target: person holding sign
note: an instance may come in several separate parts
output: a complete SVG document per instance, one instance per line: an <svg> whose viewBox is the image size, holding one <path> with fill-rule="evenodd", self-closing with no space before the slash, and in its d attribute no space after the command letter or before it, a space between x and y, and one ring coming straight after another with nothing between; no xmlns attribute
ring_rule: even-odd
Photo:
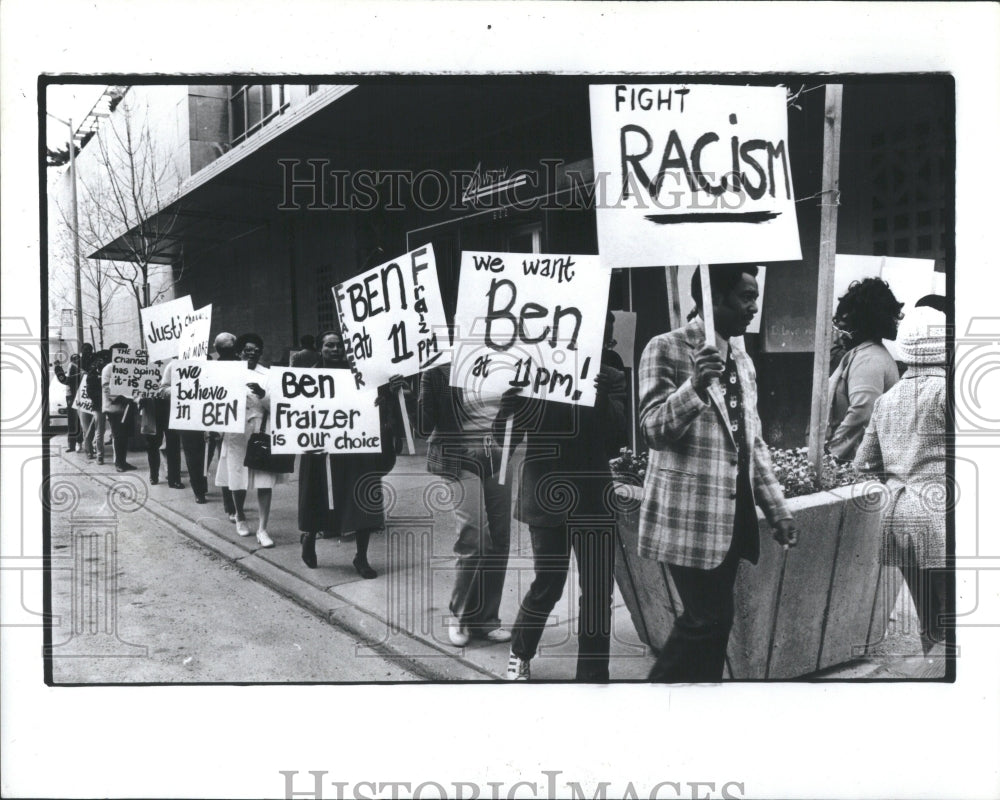
<svg viewBox="0 0 1000 800"><path fill-rule="evenodd" d="M522 601L513 630L506 680L529 680L530 660L534 657L549 616L564 592L571 549L575 555L580 580L578 650L576 677L577 681L608 682L614 580L615 510L609 503L613 484L608 462L627 440L624 373L610 365L621 357L606 348L595 380L596 398L593 408L522 396L520 387L506 394L495 428L497 437L502 437L507 417L515 419L510 446L511 450L528 434L515 517L529 526L536 577ZM609 312L605 341L610 339L614 321Z"/></svg>
<svg viewBox="0 0 1000 800"><path fill-rule="evenodd" d="M110 391L112 379L112 365L110 361L104 367L101 373L102 397L102 408L107 420L111 424L115 466L117 472L122 472L134 470L135 466L127 462L129 431L126 420L127 415L134 407L131 398L121 395L111 395ZM112 345L111 351L118 349L128 350L128 346L122 343Z"/></svg>
<svg viewBox="0 0 1000 800"><path fill-rule="evenodd" d="M393 376L388 384L379 388L378 397L382 453L302 454L300 461L298 521L303 561L309 568L317 568L315 545L317 534L322 531L337 537L355 531L356 553L352 563L359 576L373 580L378 574L369 564L367 554L371 534L385 527L385 517L381 502L381 479L393 468L402 439L401 413L395 401L396 392L406 381L400 376ZM343 370L345 375L351 374L340 332L332 331L320 335L319 368ZM359 491L366 498L377 498L378 502L359 502ZM377 480L378 492L371 492L367 486Z"/></svg>
<svg viewBox="0 0 1000 800"><path fill-rule="evenodd" d="M770 458L761 434L754 367L746 353L730 344L731 337L742 336L757 311L757 268L743 263L712 266L710 277L714 337L706 343L700 269L694 272L691 291L700 317L671 332L654 337L643 351L639 371L639 414L641 434L651 451L639 521L639 555L666 563L684 606L648 678L655 682L712 682L721 680L734 612L733 590L740 559L758 562L760 545L755 503L763 508L779 543L791 547L798 541L795 525L772 469Z"/></svg>
<svg viewBox="0 0 1000 800"><path fill-rule="evenodd" d="M182 487L180 479L180 445L178 432L169 430L169 422L170 410L169 401L160 396L143 398L139 401L140 421L140 431L146 437L147 458L150 476L149 483L156 486L159 482L159 474L161 463L161 447L166 441L167 483L172 488ZM160 367L162 362L156 362Z"/></svg>
<svg viewBox="0 0 1000 800"><path fill-rule="evenodd" d="M262 338L255 333L246 333L236 339L236 349L240 359L246 362L247 369L257 374L248 376L247 409L244 433L224 433L219 460L219 475L224 476L225 484L232 493L236 516L236 531L239 536L249 536L251 532L247 524L244 508L247 491L251 488L257 489L259 521L256 537L259 544L266 548L273 547L274 543L267 531L271 505L273 487L286 482L288 475L247 468L244 463L250 434L260 432L267 432L268 401L266 391L258 381L265 380L269 372L259 364L264 345Z"/></svg>
<svg viewBox="0 0 1000 800"><path fill-rule="evenodd" d="M111 352L105 348L94 354L84 379L87 393L92 405L92 412L93 420L85 436L84 445L89 454L96 452L97 463L102 466L104 462L105 444L105 418L103 412L102 372L111 360Z"/></svg>
<svg viewBox="0 0 1000 800"><path fill-rule="evenodd" d="M220 332L214 339L213 346L216 352L216 361L239 361L236 349L236 336L228 332ZM215 483L221 490L223 499L224 511L232 523L237 522L236 509L231 490L226 482L227 478L221 468L221 462L216 472ZM207 465L211 464L214 453L218 449L221 457L222 433L212 431L207 434L206 441L206 456L205 460L207 476Z"/></svg>
<svg viewBox="0 0 1000 800"><path fill-rule="evenodd" d="M855 455L871 416L875 401L900 380L895 360L881 341L896 339L903 304L897 301L888 283L879 278L867 278L853 283L839 301L833 321L848 349L829 381L830 406L827 433L827 449L839 461L851 461Z"/></svg>
<svg viewBox="0 0 1000 800"><path fill-rule="evenodd" d="M453 617L448 630L449 641L458 648L467 645L471 634L495 643L510 641L511 633L500 627L499 612L509 553L511 502L509 464L504 477L500 468L502 457L500 442L494 438L493 425L500 406L500 398L466 397L462 389L449 387L451 364L445 364L422 372L419 395L420 433L429 435L427 464L429 472L444 477L447 482L457 530L457 539L454 549L458 562L450 606Z"/></svg>
<svg viewBox="0 0 1000 800"><path fill-rule="evenodd" d="M82 375L79 364L79 354L72 354L70 358L70 367L67 373L59 363L54 364L54 370L57 380L66 386L67 432L67 448L68 452L74 452L78 443L82 452L82 434L78 415L73 407L73 403L80 384Z"/></svg>
<svg viewBox="0 0 1000 800"><path fill-rule="evenodd" d="M207 504L207 479L204 472L205 435L199 430L172 429L168 421L166 433L166 441L168 460L168 484L170 488L180 489L185 488L178 475L175 480L170 480L171 459L179 459L178 447L183 450L189 480L197 504ZM162 371L158 398L169 402L173 380L173 371L177 362L172 360Z"/></svg>

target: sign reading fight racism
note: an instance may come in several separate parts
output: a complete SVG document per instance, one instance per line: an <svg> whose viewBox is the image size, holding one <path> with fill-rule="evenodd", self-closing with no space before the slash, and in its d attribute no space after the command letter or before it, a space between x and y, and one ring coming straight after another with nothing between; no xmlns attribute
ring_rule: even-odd
<svg viewBox="0 0 1000 800"><path fill-rule="evenodd" d="M81 380L76 394L72 403L72 407L78 411L94 414L94 409L92 401L89 396L86 385L86 379Z"/></svg>
<svg viewBox="0 0 1000 800"><path fill-rule="evenodd" d="M476 396L496 396L515 386L522 387L522 395L593 407L595 400L594 379L599 370L605 328L610 274L598 256L463 252L455 324L456 335L450 384Z"/></svg>
<svg viewBox="0 0 1000 800"><path fill-rule="evenodd" d="M683 84L640 85L612 84L589 87L599 250L606 265L617 268L689 264L801 259L788 147L786 88Z"/></svg>
<svg viewBox="0 0 1000 800"><path fill-rule="evenodd" d="M272 454L290 454L321 450L331 453L381 452L380 417L376 402L379 393L376 387L358 387L351 370L343 369L338 370L272 367L269 389L271 440Z"/></svg>
<svg viewBox="0 0 1000 800"><path fill-rule="evenodd" d="M182 430L204 430L224 432L243 433L245 429L247 384L251 382L260 382L260 376L248 370L244 362L195 361L178 361L170 364L171 380L170 428Z"/></svg>
<svg viewBox="0 0 1000 800"><path fill-rule="evenodd" d="M157 396L161 378L160 368L155 364L149 364L147 353L142 350L133 350L126 348L112 348L111 375L109 392L112 397L123 396L138 400Z"/></svg>
<svg viewBox="0 0 1000 800"><path fill-rule="evenodd" d="M173 358L178 355L179 342L187 321L193 314L192 300L189 295L168 302L152 305L140 310L143 336L143 342L151 360L155 361Z"/></svg>
<svg viewBox="0 0 1000 800"><path fill-rule="evenodd" d="M408 376L449 360L447 324L440 292L433 247L426 245L333 287L345 346L359 385L377 388L394 375Z"/></svg>
<svg viewBox="0 0 1000 800"><path fill-rule="evenodd" d="M205 360L208 356L212 311L212 303L193 311L184 327L179 341L178 358L185 360L193 359L198 360Z"/></svg>

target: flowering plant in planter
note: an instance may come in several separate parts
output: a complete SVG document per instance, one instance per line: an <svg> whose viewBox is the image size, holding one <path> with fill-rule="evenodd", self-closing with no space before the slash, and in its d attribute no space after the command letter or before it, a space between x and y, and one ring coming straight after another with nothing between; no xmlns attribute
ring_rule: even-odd
<svg viewBox="0 0 1000 800"><path fill-rule="evenodd" d="M800 496L851 484L860 480L859 475L850 463L839 462L829 454L824 454L822 479L818 482L808 458L807 447L785 449L769 447L775 475L782 487L786 498ZM615 479L626 484L643 485L649 457L646 452L635 454L630 448L622 447L617 457L610 460L609 465Z"/></svg>
<svg viewBox="0 0 1000 800"><path fill-rule="evenodd" d="M648 452L636 454L628 447L622 447L619 452L619 456L609 461L609 465L614 478L622 483L637 485L643 485L648 461Z"/></svg>

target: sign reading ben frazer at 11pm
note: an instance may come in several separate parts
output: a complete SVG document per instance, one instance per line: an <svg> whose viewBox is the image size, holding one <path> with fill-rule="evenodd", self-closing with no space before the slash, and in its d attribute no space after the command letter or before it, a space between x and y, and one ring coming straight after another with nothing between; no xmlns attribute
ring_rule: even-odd
<svg viewBox="0 0 1000 800"><path fill-rule="evenodd" d="M260 376L249 370L244 362L230 362L195 360L176 360L169 366L171 382L169 427L178 430L200 430L239 433L245 432L246 402L249 382L259 381Z"/></svg>
<svg viewBox="0 0 1000 800"><path fill-rule="evenodd" d="M449 360L448 328L439 286L433 247L426 245L341 283L333 287L344 343L358 384L376 388L385 383L394 375L409 376Z"/></svg>
<svg viewBox="0 0 1000 800"><path fill-rule="evenodd" d="M615 268L801 259L787 130L786 90L783 86L759 87L688 84L605 84L589 86L595 181L596 215L599 251L606 264Z"/></svg>
<svg viewBox="0 0 1000 800"><path fill-rule="evenodd" d="M502 252L463 252L455 320L455 338L450 385L463 389L469 397L497 397L513 387L520 387L523 396L593 407L595 400L595 378L599 370L604 337L610 275L597 255L522 254Z"/></svg>
<svg viewBox="0 0 1000 800"><path fill-rule="evenodd" d="M378 391L376 387L358 387L351 370L272 367L269 387L271 446L272 453L283 454L303 453L317 450L332 453L381 453L380 417L377 405Z"/></svg>

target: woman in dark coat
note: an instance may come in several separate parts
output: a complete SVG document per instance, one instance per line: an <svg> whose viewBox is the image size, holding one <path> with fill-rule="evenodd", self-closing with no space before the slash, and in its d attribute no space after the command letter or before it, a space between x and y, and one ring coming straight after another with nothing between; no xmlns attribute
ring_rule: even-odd
<svg viewBox="0 0 1000 800"><path fill-rule="evenodd" d="M311 569L317 566L315 543L317 534L322 531L336 537L354 531L356 540L356 554L352 563L356 570L363 578L372 579L378 575L368 562L367 555L371 533L383 529L385 521L380 480L393 468L403 428L398 404L393 402L393 393L406 383L395 375L387 386L380 387L378 401L380 412L382 453L335 454L309 453L301 456L299 478L299 527L301 531L302 559ZM322 369L350 369L340 333L330 331L320 337L320 362L317 366ZM332 479L333 509L330 508L330 489L327 482L327 468Z"/></svg>

